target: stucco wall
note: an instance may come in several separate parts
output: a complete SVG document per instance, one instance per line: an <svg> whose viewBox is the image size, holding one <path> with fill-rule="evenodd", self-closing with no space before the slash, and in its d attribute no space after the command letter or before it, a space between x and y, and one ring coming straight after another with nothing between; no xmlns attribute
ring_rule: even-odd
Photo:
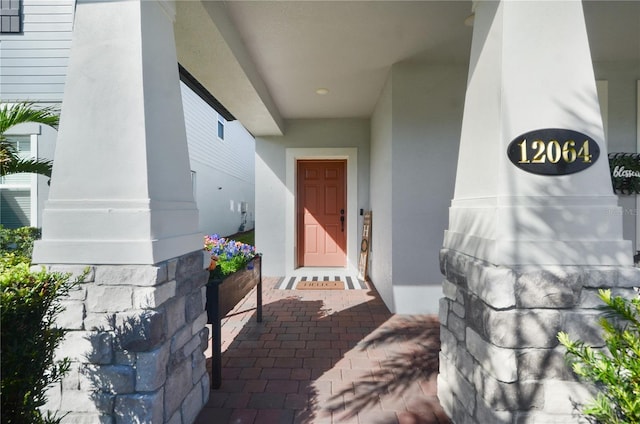
<svg viewBox="0 0 640 424"><path fill-rule="evenodd" d="M607 109L608 113L608 146L609 152L637 152L637 119L638 115L637 108L637 82L640 78L640 65L636 62L623 62L619 63L602 62L594 64L595 79L607 81L608 91ZM636 195L618 195L619 204L622 208L623 216L623 232L624 238L633 242L634 246L634 251L640 248L636 239L638 220L638 212L636 204Z"/></svg>
<svg viewBox="0 0 640 424"><path fill-rule="evenodd" d="M370 131L368 119L303 119L286 121L285 135L280 137L256 137L256 248L263 253L263 273L267 276L285 276L287 271L287 263L292 263L293 246L287 246L286 233L292 230L294 222L288 222L286 207L293 195L286 187L286 148L326 148L326 151L348 147L357 149L357 177L358 181L357 208L367 209L369 202L369 137ZM358 245L361 235L362 217L357 215L357 240L348 240L349 245ZM352 253L348 259L351 265L357 264L357 257L351 248ZM358 210L350 210L347 214L357 214Z"/></svg>
<svg viewBox="0 0 640 424"><path fill-rule="evenodd" d="M439 252L442 246L443 231L448 226L448 209L453 196L467 72L466 66L423 66L407 64L397 64L392 69L393 93L392 189L393 193L393 280L396 309L401 312L437 312L442 277L439 264ZM416 291L417 287L431 286L430 290Z"/></svg>
<svg viewBox="0 0 640 424"><path fill-rule="evenodd" d="M400 313L433 313L437 311L442 278L438 260L444 230L448 224L448 208L453 194L467 70L464 66L431 66L402 63L394 66L372 116L371 169L371 202L373 213L371 278L390 310Z"/></svg>
<svg viewBox="0 0 640 424"><path fill-rule="evenodd" d="M370 193L372 216L372 223L370 245L371 249L370 256L371 261L369 274L386 305L391 307L394 303L392 283L393 271L393 263L392 259L393 245L390 241L393 239L392 213L394 201L394 194L392 188L392 90L391 76L388 77L371 119L371 147L370 164L371 168L370 187Z"/></svg>

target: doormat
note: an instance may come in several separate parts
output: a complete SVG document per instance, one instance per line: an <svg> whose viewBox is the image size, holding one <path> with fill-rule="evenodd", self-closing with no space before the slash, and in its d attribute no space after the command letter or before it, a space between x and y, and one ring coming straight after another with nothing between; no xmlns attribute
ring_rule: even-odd
<svg viewBox="0 0 640 424"><path fill-rule="evenodd" d="M296 286L304 282L313 282L317 283L332 282L343 282L344 290L369 290L368 284L364 281L359 279L352 274L341 272L327 271L329 272L310 272L305 275L295 274L279 278L276 284L276 289L287 290L296 290ZM319 289L315 287L311 289Z"/></svg>
<svg viewBox="0 0 640 424"><path fill-rule="evenodd" d="M346 284L342 281L300 281L296 286L296 290L344 290Z"/></svg>

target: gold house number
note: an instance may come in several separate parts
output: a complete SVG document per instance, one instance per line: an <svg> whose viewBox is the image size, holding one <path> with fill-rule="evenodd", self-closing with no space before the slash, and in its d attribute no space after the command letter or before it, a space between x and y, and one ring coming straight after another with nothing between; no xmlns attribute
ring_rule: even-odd
<svg viewBox="0 0 640 424"><path fill-rule="evenodd" d="M600 148L593 138L583 133L569 129L548 128L534 130L520 135L512 140L507 147L507 155L512 164L524 171L535 174L553 176L572 174L586 169L593 165L598 159L600 154Z"/></svg>
<svg viewBox="0 0 640 424"><path fill-rule="evenodd" d="M592 163L592 157L589 148L589 140L585 140L581 145L578 151L576 149L576 142L573 140L567 140L561 145L559 141L555 140L550 140L546 142L542 140L535 140L531 142L531 148L533 151L533 157L529 160L529 151L526 138L518 144L520 148L520 160L517 162L522 164L535 163L558 163L561 159L567 163L572 163L581 158L583 163Z"/></svg>

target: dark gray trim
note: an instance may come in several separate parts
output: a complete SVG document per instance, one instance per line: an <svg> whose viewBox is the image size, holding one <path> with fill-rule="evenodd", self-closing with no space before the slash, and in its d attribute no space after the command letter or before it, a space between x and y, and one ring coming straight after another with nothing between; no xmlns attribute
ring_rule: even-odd
<svg viewBox="0 0 640 424"><path fill-rule="evenodd" d="M192 90L227 121L233 121L237 119L202 85L198 82L196 78L185 69L182 65L178 64L179 70L180 80Z"/></svg>
<svg viewBox="0 0 640 424"><path fill-rule="evenodd" d="M22 25L23 16L22 5L22 0L0 0L0 33L5 34L21 34L23 30Z"/></svg>

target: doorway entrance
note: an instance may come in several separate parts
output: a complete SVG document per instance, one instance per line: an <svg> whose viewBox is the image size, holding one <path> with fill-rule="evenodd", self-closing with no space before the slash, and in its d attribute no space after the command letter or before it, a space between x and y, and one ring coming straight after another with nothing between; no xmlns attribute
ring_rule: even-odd
<svg viewBox="0 0 640 424"><path fill-rule="evenodd" d="M347 165L346 160L297 160L297 191L296 195L297 235L297 267L346 267L346 228L347 224L346 195L346 173Z"/></svg>

